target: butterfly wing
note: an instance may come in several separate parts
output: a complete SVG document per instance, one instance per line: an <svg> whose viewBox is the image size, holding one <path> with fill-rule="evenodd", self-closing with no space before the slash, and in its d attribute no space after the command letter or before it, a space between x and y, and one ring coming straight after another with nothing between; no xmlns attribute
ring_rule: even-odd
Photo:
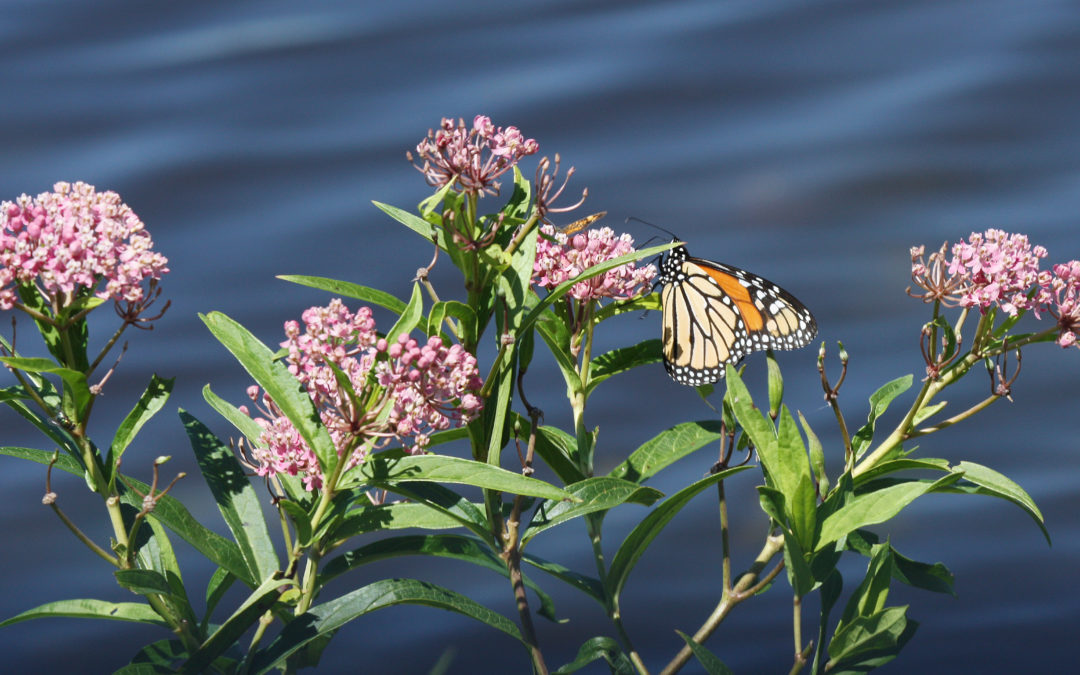
<svg viewBox="0 0 1080 675"><path fill-rule="evenodd" d="M726 363L734 363L750 352L768 349L791 350L807 345L817 334L816 322L808 309L790 293L768 280L735 267L687 255L684 247L676 247L661 265L663 320L663 353L666 370L677 382L693 386L711 383L724 377Z"/></svg>

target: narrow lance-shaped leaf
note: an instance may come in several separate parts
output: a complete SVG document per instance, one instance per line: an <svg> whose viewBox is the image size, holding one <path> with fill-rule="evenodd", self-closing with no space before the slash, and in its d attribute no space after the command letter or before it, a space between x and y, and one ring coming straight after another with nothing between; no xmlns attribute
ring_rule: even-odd
<svg viewBox="0 0 1080 675"><path fill-rule="evenodd" d="M884 522L890 519L918 497L928 492L942 489L960 479L961 474L953 474L944 477L933 483L918 481L904 482L856 496L825 519L822 523L817 546L819 550L854 530L869 525Z"/></svg>
<svg viewBox="0 0 1080 675"><path fill-rule="evenodd" d="M311 398L283 363L273 360L274 353L242 326L222 313L213 312L201 317L216 338L230 351L253 378L269 395L290 421L318 459L323 475L331 475L338 460L337 452L327 430L322 424Z"/></svg>
<svg viewBox="0 0 1080 675"><path fill-rule="evenodd" d="M722 426L718 421L706 420L707 421L686 422L665 430L636 449L621 463L609 472L609 476L641 483L666 467L713 442L719 441L724 438L721 432Z"/></svg>
<svg viewBox="0 0 1080 675"><path fill-rule="evenodd" d="M684 640L690 648L696 658L705 670L708 675L733 675L732 671L716 656L706 648L697 642L691 637L680 631L676 631Z"/></svg>
<svg viewBox="0 0 1080 675"><path fill-rule="evenodd" d="M517 494L552 499L576 500L570 493L546 482L480 462L447 456L433 455L406 456L398 458L389 458L384 454L376 454L368 458L360 467L360 472L373 484L392 486L401 482L428 481L442 483L456 483Z"/></svg>
<svg viewBox="0 0 1080 675"><path fill-rule="evenodd" d="M873 439L876 421L886 410L894 399L909 389L912 384L913 378L910 374L895 379L880 387L870 398L870 410L867 423L852 436L852 447L857 459L869 447Z"/></svg>
<svg viewBox="0 0 1080 675"><path fill-rule="evenodd" d="M253 578L261 581L269 578L280 566L257 495L243 468L229 447L220 442L208 428L192 416L181 410L180 417L190 441L201 471L222 515L243 555Z"/></svg>
<svg viewBox="0 0 1080 675"><path fill-rule="evenodd" d="M537 513L532 522L522 535L522 546L526 545L537 534L569 520L589 514L605 511L625 503L634 503L649 506L664 495L653 488L643 487L633 482L605 476L586 479L578 483L567 486L566 491L578 498L580 502L559 501L546 503Z"/></svg>
<svg viewBox="0 0 1080 675"><path fill-rule="evenodd" d="M632 346L613 350L595 357L592 361L590 368L590 380L585 394L589 395L602 382L615 375L642 366L660 362L662 360L660 339L650 339Z"/></svg>
<svg viewBox="0 0 1080 675"><path fill-rule="evenodd" d="M237 641L271 606L278 597L283 586L292 585L296 582L276 576L265 581L256 589L249 596L240 606L199 648L182 666L181 671L188 673L198 673L205 672L209 665Z"/></svg>
<svg viewBox="0 0 1080 675"><path fill-rule="evenodd" d="M483 541L478 538L454 534L439 534L435 535L410 535L384 538L335 557L328 562L319 575L317 583L321 588L332 579L366 564L403 556L422 555L458 560L482 567L508 578L509 574L506 563ZM557 621L552 599L530 579L523 575L523 583L536 594L540 601L539 614L552 621Z"/></svg>
<svg viewBox="0 0 1080 675"><path fill-rule="evenodd" d="M418 326L423 314L423 308L422 295L420 289L420 283L413 284L412 294L409 302L396 323L386 335L388 341L392 342L397 339L400 335L409 333Z"/></svg>
<svg viewBox="0 0 1080 675"><path fill-rule="evenodd" d="M343 296L379 306L399 315L405 310L406 304L396 297L383 291L354 283L322 277L298 275L278 275L277 278L290 282L309 287L327 291L337 296Z"/></svg>
<svg viewBox="0 0 1080 675"><path fill-rule="evenodd" d="M64 383L66 391L71 395L75 408L75 415L81 416L92 397L85 373L57 365L50 359L35 357L18 357L0 356L0 362L11 368L34 373L45 373L59 376Z"/></svg>
<svg viewBox="0 0 1080 675"><path fill-rule="evenodd" d="M1022 487L1003 474L987 467L973 462L962 461L955 466L953 470L957 472L962 472L964 479L978 486L976 493L1002 498L1015 504L1028 513L1039 527L1048 543L1051 543L1049 534L1044 523L1043 516L1034 501Z"/></svg>
<svg viewBox="0 0 1080 675"><path fill-rule="evenodd" d="M166 623L148 604L124 602L117 603L93 599L74 599L46 603L35 608L21 613L0 623L0 628L33 619L52 617L97 618L127 621L157 625L168 628Z"/></svg>
<svg viewBox="0 0 1080 675"><path fill-rule="evenodd" d="M741 466L728 469L706 477L671 495L645 517L627 536L613 558L606 582L610 595L615 598L619 595L637 561L654 539L675 515L695 496L707 487L751 467Z"/></svg>
<svg viewBox="0 0 1080 675"><path fill-rule="evenodd" d="M116 464L120 462L123 453L141 429L165 404L172 390L174 379L162 379L155 374L134 408L127 416L116 431L110 449L110 464Z"/></svg>
<svg viewBox="0 0 1080 675"><path fill-rule="evenodd" d="M287 658L308 643L336 630L351 620L377 610L399 604L419 604L452 611L477 620L518 640L522 639L519 630L510 620L464 596L436 585L412 579L384 579L324 603L312 607L304 614L293 619L267 648L257 655L251 671L260 675L274 669Z"/></svg>

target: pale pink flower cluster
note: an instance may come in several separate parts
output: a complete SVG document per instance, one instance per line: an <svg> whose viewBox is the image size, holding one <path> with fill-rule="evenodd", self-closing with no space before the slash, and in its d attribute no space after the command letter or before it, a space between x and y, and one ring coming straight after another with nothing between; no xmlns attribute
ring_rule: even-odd
<svg viewBox="0 0 1080 675"><path fill-rule="evenodd" d="M1054 266L1054 277L1051 282L1050 286L1054 296L1054 302L1048 307L1048 311L1057 319L1060 332L1057 343L1064 348L1077 344L1078 332L1080 332L1080 261L1073 260L1069 262Z"/></svg>
<svg viewBox="0 0 1080 675"><path fill-rule="evenodd" d="M550 290L568 280L575 278L588 268L634 251L633 240L629 234L616 235L611 228L604 227L570 235L556 231L551 225L543 225L540 232L551 237L554 241L542 236L538 240L532 283ZM571 287L569 295L578 300L594 300L606 297L620 299L630 298L648 291L656 274L656 268L651 264L641 267L629 263L615 268L595 277L580 282Z"/></svg>
<svg viewBox="0 0 1080 675"><path fill-rule="evenodd" d="M1048 255L1044 247L1031 244L1025 235L1008 233L997 229L990 229L983 233L972 233L968 239L951 245L952 258L945 261L947 246L929 256L929 264L923 260L924 246L912 248L912 277L915 284L928 292L914 295L928 301L939 301L948 306L978 307L982 312L995 304L1012 317L1022 311L1031 311L1038 319L1044 311L1050 313L1057 321L1060 332L1057 343L1063 347L1077 345L1080 329L1080 261L1075 260L1053 266L1052 270L1040 270L1040 261Z"/></svg>
<svg viewBox="0 0 1080 675"><path fill-rule="evenodd" d="M967 242L957 242L952 249L953 257L949 264L949 274L963 276L969 283L961 294L960 305L964 307L978 307L983 310L995 304L1013 317L1023 308L1037 313L1050 300L1046 287L1050 280L1050 273L1039 269L1040 259L1046 257L1047 251L1041 246L1032 246L1025 235L1008 233L997 229L988 229L984 234L972 233ZM1027 294L1034 287L1038 288L1030 299Z"/></svg>
<svg viewBox="0 0 1080 675"><path fill-rule="evenodd" d="M364 306L352 314L339 299L333 299L327 307L311 307L302 314L303 326L292 320L285 324L288 367L309 393L341 458L348 454L346 469L359 465L371 450L382 448L396 439L412 452L423 452L431 432L470 422L483 407L477 393L482 385L475 357L458 345L446 348L439 337L431 337L423 347L404 333L392 345L377 336L371 310ZM255 420L264 429L258 445L252 452L258 475L281 473L302 476L307 490L321 489L323 477L315 455L270 398L252 386L248 395L259 404L264 417ZM353 392L343 390L335 374L335 369L348 379Z"/></svg>
<svg viewBox="0 0 1080 675"><path fill-rule="evenodd" d="M66 304L80 289L89 289L99 298L136 303L144 299L143 280L158 279L168 271L166 258L152 250L152 240L139 219L114 191L96 192L93 186L80 182L73 184L57 182L53 192L40 193L35 199L24 194L15 201L0 203L0 309L11 309L18 300L17 285L35 285L39 291Z"/></svg>
<svg viewBox="0 0 1080 675"><path fill-rule="evenodd" d="M495 179L510 169L522 158L538 151L538 143L533 139L526 139L516 127L496 127L487 116L477 115L470 130L460 118L456 126L453 119L443 118L438 131L429 130L428 136L417 145L416 152L421 164L414 164L430 185L440 188L455 181L463 191L478 194L498 194L499 186ZM412 153L407 153L408 160L413 161Z"/></svg>

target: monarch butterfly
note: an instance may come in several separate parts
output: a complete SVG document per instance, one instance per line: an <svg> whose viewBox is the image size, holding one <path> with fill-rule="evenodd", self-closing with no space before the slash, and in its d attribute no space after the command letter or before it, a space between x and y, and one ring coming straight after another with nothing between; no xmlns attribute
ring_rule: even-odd
<svg viewBox="0 0 1080 675"><path fill-rule="evenodd" d="M666 370L677 383L698 386L715 382L724 377L726 363L735 363L750 352L768 349L789 350L807 346L817 333L816 321L809 310L790 293L768 280L733 266L690 256L682 242L675 238L680 245L672 249L661 261L658 284L662 286L662 351Z"/></svg>

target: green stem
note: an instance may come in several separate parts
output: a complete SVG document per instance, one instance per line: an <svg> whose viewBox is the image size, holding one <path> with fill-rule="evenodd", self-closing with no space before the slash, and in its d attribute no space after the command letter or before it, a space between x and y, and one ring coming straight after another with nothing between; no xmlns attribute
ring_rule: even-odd
<svg viewBox="0 0 1080 675"><path fill-rule="evenodd" d="M121 567L120 560L110 554L95 543L77 527L55 503L49 504L54 512L75 536L94 553L116 567Z"/></svg>
<svg viewBox="0 0 1080 675"><path fill-rule="evenodd" d="M771 559L783 550L784 540L782 535L770 535L762 549L749 569L742 574L732 589L724 589L721 599L711 614L693 636L695 642L702 645L719 626L735 606L747 599L772 582L783 568L782 561L759 581L759 577ZM693 654L689 646L685 644L677 654L661 671L661 675L672 675L680 670L689 660Z"/></svg>

